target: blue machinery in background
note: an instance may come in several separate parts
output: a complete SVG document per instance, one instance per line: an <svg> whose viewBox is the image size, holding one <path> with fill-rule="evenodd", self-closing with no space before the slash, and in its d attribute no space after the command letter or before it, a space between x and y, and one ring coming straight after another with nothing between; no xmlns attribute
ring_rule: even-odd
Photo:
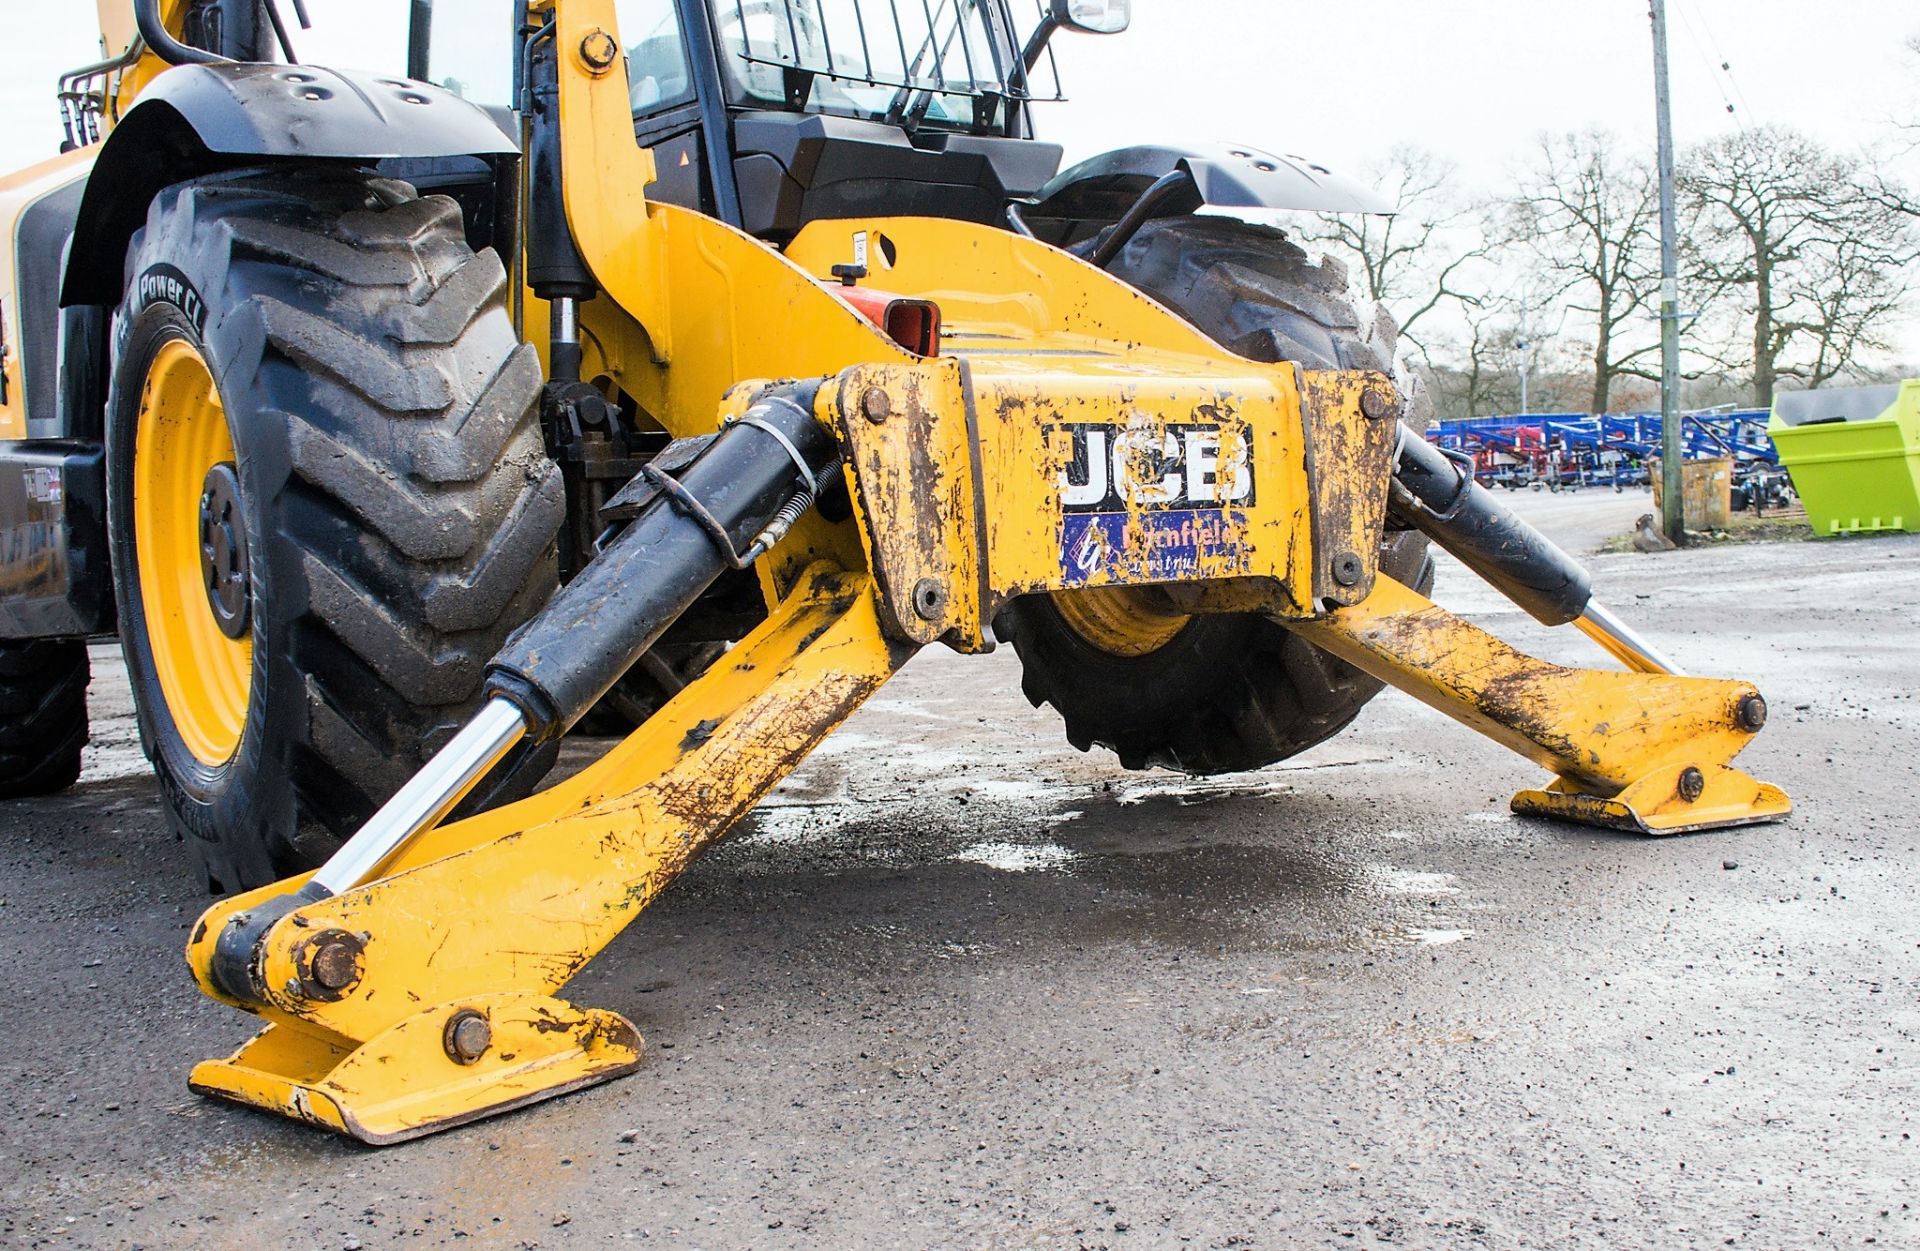
<svg viewBox="0 0 1920 1251"><path fill-rule="evenodd" d="M1648 481L1648 462L1660 455L1662 422L1659 414L1592 415L1575 413L1547 413L1439 421L1428 428L1426 437L1443 449L1471 457L1480 481L1508 486L1645 485ZM1682 444L1686 460L1730 456L1738 469L1778 466L1778 455L1766 430L1770 411L1714 409L1682 414Z"/></svg>

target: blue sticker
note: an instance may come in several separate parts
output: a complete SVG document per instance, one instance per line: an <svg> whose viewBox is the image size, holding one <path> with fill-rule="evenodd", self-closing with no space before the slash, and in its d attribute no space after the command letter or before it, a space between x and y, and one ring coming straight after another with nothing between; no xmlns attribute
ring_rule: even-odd
<svg viewBox="0 0 1920 1251"><path fill-rule="evenodd" d="M1132 513L1069 513L1063 517L1061 549L1066 586L1083 586L1097 577L1136 581L1164 581L1199 577L1204 560L1209 577L1229 574L1241 568L1246 554L1243 541L1246 514L1216 510L1174 510Z"/></svg>

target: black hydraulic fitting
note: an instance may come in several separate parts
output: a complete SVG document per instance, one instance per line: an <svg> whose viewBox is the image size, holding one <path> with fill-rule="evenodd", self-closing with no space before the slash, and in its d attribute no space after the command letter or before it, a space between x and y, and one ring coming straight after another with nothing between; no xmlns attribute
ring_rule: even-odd
<svg viewBox="0 0 1920 1251"><path fill-rule="evenodd" d="M566 216L557 49L553 23L526 37L522 108L526 121L528 205L525 241L526 281L538 298L555 303L555 332L550 347L549 376L557 380L576 380L580 377L581 349L577 328L577 303L594 299L599 288L577 245Z"/></svg>
<svg viewBox="0 0 1920 1251"><path fill-rule="evenodd" d="M1590 576L1578 562L1502 504L1474 480L1472 473L1404 424L1400 428L1391 512L1403 524L1419 529L1542 623L1551 626L1571 623L1583 615L1593 595Z"/></svg>

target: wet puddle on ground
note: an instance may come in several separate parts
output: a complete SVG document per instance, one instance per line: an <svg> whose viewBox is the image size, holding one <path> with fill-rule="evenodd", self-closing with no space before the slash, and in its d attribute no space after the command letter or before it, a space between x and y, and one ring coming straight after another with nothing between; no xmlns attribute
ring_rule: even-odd
<svg viewBox="0 0 1920 1251"><path fill-rule="evenodd" d="M952 861L975 864L1005 872L1022 872L1066 869L1080 858L1077 854L1056 844L1048 843L1035 845L1004 842L980 842L966 846L948 858Z"/></svg>

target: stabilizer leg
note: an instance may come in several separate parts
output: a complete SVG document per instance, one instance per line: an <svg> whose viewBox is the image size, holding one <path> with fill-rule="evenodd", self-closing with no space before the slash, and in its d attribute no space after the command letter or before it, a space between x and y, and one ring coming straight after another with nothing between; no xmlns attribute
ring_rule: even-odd
<svg viewBox="0 0 1920 1251"><path fill-rule="evenodd" d="M640 1036L621 1015L573 1006L551 997L670 883L898 669L916 649L883 636L872 577L815 566L769 620L590 770L520 803L425 831L397 851L376 880L315 901L285 882L221 902L207 912L187 951L202 991L273 1022L235 1056L196 1067L193 1089L316 1124L376 1144L418 1136L622 1075L641 1062ZM237 996L214 976L219 936L270 907L281 908L255 947L247 996Z"/></svg>
<svg viewBox="0 0 1920 1251"><path fill-rule="evenodd" d="M1729 766L1766 720L1766 704L1755 687L1743 682L1648 673L1606 672L1567 668L1527 656L1384 575L1366 601L1309 621L1283 621L1315 644L1553 771L1557 777L1547 788L1520 792L1511 803L1516 812L1650 834L1667 834L1776 819L1792 810L1785 792Z"/></svg>
<svg viewBox="0 0 1920 1251"><path fill-rule="evenodd" d="M372 1145L396 1143L544 1100L630 1073L640 1065L645 1050L636 1028L617 1012L579 1008L541 994L472 996L409 1016L360 1045L285 1023L270 1024L230 1058L196 1064L188 1083L194 1091L294 1117Z"/></svg>

